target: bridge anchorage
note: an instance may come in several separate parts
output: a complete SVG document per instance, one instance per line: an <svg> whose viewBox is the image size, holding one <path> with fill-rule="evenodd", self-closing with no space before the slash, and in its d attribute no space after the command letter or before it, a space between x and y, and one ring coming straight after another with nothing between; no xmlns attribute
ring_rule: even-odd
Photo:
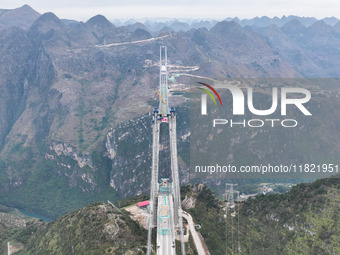
<svg viewBox="0 0 340 255"><path fill-rule="evenodd" d="M159 96L159 107L154 108L152 115L153 119L152 130L153 134L152 165L150 194L150 208L148 232L148 241L147 254L151 255L151 243L152 231L155 227L157 232L156 250L158 255L176 254L175 239L178 235L181 243L181 254L185 255L185 248L183 232L183 226L179 178L177 152L176 127L176 115L175 108L168 105L168 81L167 58L167 50L166 46L160 46L160 78L159 82L160 86L157 92ZM171 162L170 167L160 164L160 150L164 153L164 144L160 149L160 135L164 139L164 133L160 130L167 130L169 136L170 160ZM169 176L159 176L160 170L163 174L168 171Z"/></svg>

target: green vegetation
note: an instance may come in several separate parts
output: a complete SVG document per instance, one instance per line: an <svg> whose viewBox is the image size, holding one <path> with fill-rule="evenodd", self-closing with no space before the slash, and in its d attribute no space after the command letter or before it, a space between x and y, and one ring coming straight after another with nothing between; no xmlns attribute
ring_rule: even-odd
<svg viewBox="0 0 340 255"><path fill-rule="evenodd" d="M263 251L267 254L329 254L329 250L337 255L339 247L338 243L340 236L340 227L338 219L340 195L339 190L340 178L329 178L315 181L309 184L300 184L294 187L287 193L280 195L275 194L266 196L262 195L247 201L241 208L241 224L243 229L247 228L248 236L241 234L246 245L245 250L254 252L254 254L259 254Z"/></svg>
<svg viewBox="0 0 340 255"><path fill-rule="evenodd" d="M12 230L7 226L1 222L0 223L0 254L7 254L7 243L6 245L7 239L9 239L11 236Z"/></svg>
<svg viewBox="0 0 340 255"><path fill-rule="evenodd" d="M78 187L73 187L74 185L70 185L70 180L65 176L56 173L64 171L56 162L48 160L27 159L26 165L24 161L17 161L12 173L15 174L15 169L20 169L24 171L28 168L35 170L26 176L25 180L19 188L12 189L11 192L0 192L0 199L2 203L12 207L19 208L28 212L32 212L54 219L64 213L81 207L96 201L105 201L109 200L113 202L117 201L119 197L115 191L109 185L109 174L111 167L110 159L103 157L103 150L98 150L93 153L93 161L99 169L93 173L97 184L93 190L85 192ZM74 160L64 156L60 156L67 159L66 163L76 164Z"/></svg>
<svg viewBox="0 0 340 255"><path fill-rule="evenodd" d="M213 192L204 185L194 185L192 186L187 186L182 188L181 192L182 196L191 196L196 200L194 208L187 210L192 216L196 223L201 225L202 229L200 231L212 255L217 254L225 254L226 245L225 240L225 233L226 225L223 217L223 213L220 201L216 197Z"/></svg>
<svg viewBox="0 0 340 255"><path fill-rule="evenodd" d="M146 230L141 227L138 223L130 219L131 218L118 212L109 205L105 203L96 203L73 212L68 213L56 220L50 223L36 222L31 223L24 229L15 233L12 238L24 244L26 248L16 254L112 254L145 254L146 250L145 246L147 237Z"/></svg>
<svg viewBox="0 0 340 255"><path fill-rule="evenodd" d="M13 235L17 232L22 230L25 226L25 221L31 221L34 219L20 213L18 209L7 207L3 205L0 205L0 254L7 254L7 241L10 241L12 245L14 245L19 248L22 244L15 242L13 242Z"/></svg>
<svg viewBox="0 0 340 255"><path fill-rule="evenodd" d="M80 148L84 151L85 150L84 141L85 143L84 134L83 120L86 115L88 112L86 109L84 98L85 98L86 90L90 85L91 85L89 81L85 79L82 79L77 82L80 84L81 84L81 93L79 105L78 107L76 116L79 116L79 127L78 134L79 144Z"/></svg>
<svg viewBox="0 0 340 255"><path fill-rule="evenodd" d="M235 208L236 216L229 218L226 232L226 223L223 217L225 203L218 201L215 195L207 188L201 185L189 186L182 188L182 196L192 196L195 200L195 208L189 209L196 223L202 226L201 232L212 255L225 254L227 248L229 254L237 253L238 237L240 241L240 249L243 254L271 254L307 254L339 254L340 228L339 218L340 200L340 179L338 174L337 178L322 179L308 184L303 183L295 186L289 191L283 194L260 195L249 199L245 202L237 204ZM237 230L238 218L239 220L239 234ZM228 232L228 241L225 237Z"/></svg>
<svg viewBox="0 0 340 255"><path fill-rule="evenodd" d="M340 178L326 178L307 184L303 183L295 186L289 191L283 194L260 195L241 203L236 203L235 211L236 217L228 217L228 223L225 219L224 202L220 201L211 190L204 185L189 185L181 189L182 199L189 198L193 200L195 206L186 210L191 214L197 224L201 224L200 232L208 247L211 255L225 254L227 248L229 254L236 254L239 240L241 252L245 254L264 255L278 254L282 255L299 254L339 254L340 226L338 217L340 201ZM127 211L123 215L106 203L96 203L73 212L69 212L51 223L47 223L40 220L29 221L24 228L9 227L0 222L0 243L4 244L9 240L25 246L16 254L141 254L145 254L147 233L137 222L131 220ZM145 195L118 202L116 206L123 207L147 199ZM187 254L197 254L191 237L186 245ZM0 206L0 211L12 213L13 209ZM177 241L176 249L180 250L180 245ZM152 239L155 243L155 231Z"/></svg>

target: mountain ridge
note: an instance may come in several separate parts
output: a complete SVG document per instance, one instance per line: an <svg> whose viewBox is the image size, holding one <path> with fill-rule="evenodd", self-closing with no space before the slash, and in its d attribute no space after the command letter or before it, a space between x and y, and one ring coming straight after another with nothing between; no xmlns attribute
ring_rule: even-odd
<svg viewBox="0 0 340 255"><path fill-rule="evenodd" d="M12 26L17 26L24 29L28 29L33 23L40 15L40 13L39 13L29 6L29 5L26 4L21 7L15 9L7 10L3 11L5 12L0 13L0 25L4 28L8 28Z"/></svg>

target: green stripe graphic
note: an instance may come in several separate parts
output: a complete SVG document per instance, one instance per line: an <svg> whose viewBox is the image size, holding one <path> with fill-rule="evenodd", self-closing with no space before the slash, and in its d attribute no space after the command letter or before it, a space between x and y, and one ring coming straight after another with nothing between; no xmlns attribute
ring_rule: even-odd
<svg viewBox="0 0 340 255"><path fill-rule="evenodd" d="M215 101L215 99L211 93L207 90L203 88L198 88L204 91L205 92L210 95L214 102L217 107L216 99Z"/></svg>

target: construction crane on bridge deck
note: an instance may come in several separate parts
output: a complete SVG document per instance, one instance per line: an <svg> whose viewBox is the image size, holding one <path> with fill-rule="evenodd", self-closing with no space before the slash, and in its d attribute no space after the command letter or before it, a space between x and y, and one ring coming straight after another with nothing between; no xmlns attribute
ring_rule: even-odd
<svg viewBox="0 0 340 255"><path fill-rule="evenodd" d="M166 105L166 103L164 99L161 95L159 91L157 89L156 91L158 94L163 103L162 108L163 106L162 111L162 115L164 118L165 114L164 109L164 105Z"/></svg>

